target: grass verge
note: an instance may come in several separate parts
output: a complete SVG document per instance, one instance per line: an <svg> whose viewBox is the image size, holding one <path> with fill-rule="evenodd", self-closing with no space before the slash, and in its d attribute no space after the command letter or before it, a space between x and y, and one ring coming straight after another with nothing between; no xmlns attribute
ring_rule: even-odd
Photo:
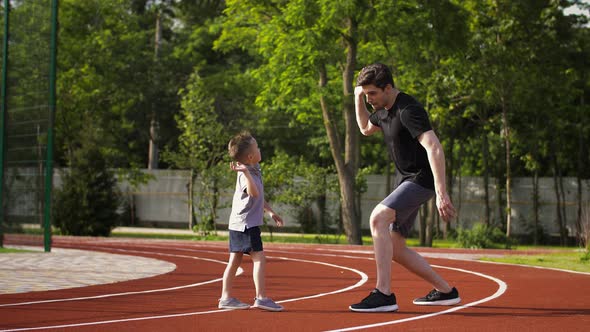
<svg viewBox="0 0 590 332"><path fill-rule="evenodd" d="M16 249L10 248L6 248L0 247L0 254L5 253L27 253L36 252L34 251L28 250Z"/></svg>
<svg viewBox="0 0 590 332"><path fill-rule="evenodd" d="M486 261L506 263L532 266L536 266L569 270L590 273L590 256L588 253L577 251L573 251L569 252L563 252L538 255L534 255L512 256L512 255L496 258L485 257L480 260Z"/></svg>

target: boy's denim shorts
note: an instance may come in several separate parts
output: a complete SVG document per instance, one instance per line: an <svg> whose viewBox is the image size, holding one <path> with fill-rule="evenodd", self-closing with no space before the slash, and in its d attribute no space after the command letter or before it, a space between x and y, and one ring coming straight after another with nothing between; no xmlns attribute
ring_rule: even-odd
<svg viewBox="0 0 590 332"><path fill-rule="evenodd" d="M261 236L261 232L260 227L256 226L251 228L246 228L243 232L231 230L229 230L229 244L230 252L237 252L248 253L253 252L263 251L263 246Z"/></svg>

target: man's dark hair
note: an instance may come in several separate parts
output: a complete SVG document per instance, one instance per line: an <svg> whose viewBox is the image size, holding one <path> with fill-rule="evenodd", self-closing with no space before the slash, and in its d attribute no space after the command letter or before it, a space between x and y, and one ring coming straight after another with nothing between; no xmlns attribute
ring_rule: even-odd
<svg viewBox="0 0 590 332"><path fill-rule="evenodd" d="M249 148L252 143L253 136L247 131L243 131L231 138L230 142L228 144L228 150L230 158L235 161L241 161L245 155Z"/></svg>
<svg viewBox="0 0 590 332"><path fill-rule="evenodd" d="M379 88L384 89L388 83L393 87L395 87L391 71L386 65L379 63L375 63L365 67L361 70L357 79L357 86L363 86L372 84Z"/></svg>

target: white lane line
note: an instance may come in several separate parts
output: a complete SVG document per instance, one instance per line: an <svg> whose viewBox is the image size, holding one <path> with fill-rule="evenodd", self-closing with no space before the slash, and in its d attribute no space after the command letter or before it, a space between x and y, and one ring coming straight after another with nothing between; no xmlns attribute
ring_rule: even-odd
<svg viewBox="0 0 590 332"><path fill-rule="evenodd" d="M68 298L25 302L2 304L0 304L0 307L20 306L27 305L48 303L61 302L75 301L106 298L141 294L170 291L199 286L220 281L222 280L222 277L197 283L173 287L168 288L139 291L119 293L115 293L84 297ZM148 254L154 254L184 258L208 261L223 264L227 264L227 262L213 259L204 258L189 256L158 253L145 252L126 250L128 252L132 252ZM241 275L244 271L241 267L236 271L236 276Z"/></svg>
<svg viewBox="0 0 590 332"><path fill-rule="evenodd" d="M224 312L230 310L226 309L220 309L218 310L214 310L202 312L193 312L185 313L143 317L114 320L89 322L84 323L37 327L21 328L16 329L0 330L0 332L19 331L26 331L48 329L64 328L88 326L137 321L158 319L191 316ZM362 286L368 280L368 276L361 271L352 268L318 261L295 259L283 257L278 257L266 256L268 257L286 260L298 261L300 262L318 264L348 270L358 274L361 278L358 282L351 286L326 293L321 293L303 297L283 300L276 302L283 303L314 298L340 293Z"/></svg>
<svg viewBox="0 0 590 332"><path fill-rule="evenodd" d="M351 268L334 264L317 261L299 259L291 258L280 257L266 256L268 257L300 262L318 264L337 268L341 269L345 269L351 271L360 275L361 279L355 284L348 287L344 288L334 291L326 293L321 293L309 296L302 297L278 301L278 303L284 303L315 298L322 297L322 296L331 295L347 291L361 286L368 281L368 276L364 272Z"/></svg>
<svg viewBox="0 0 590 332"><path fill-rule="evenodd" d="M498 284L498 288L496 292L490 296L467 304L453 307L443 311L396 320L372 324L344 328L326 331L326 332L341 331L351 331L379 327L396 324L433 317L457 311L496 299L506 292L508 287L505 282L497 278L481 273L473 271L437 265L431 265L434 267L458 271L475 275L494 281Z"/></svg>

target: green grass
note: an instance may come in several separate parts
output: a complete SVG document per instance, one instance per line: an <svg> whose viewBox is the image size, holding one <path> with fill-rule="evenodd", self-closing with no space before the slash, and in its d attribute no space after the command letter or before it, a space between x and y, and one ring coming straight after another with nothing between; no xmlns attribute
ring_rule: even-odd
<svg viewBox="0 0 590 332"><path fill-rule="evenodd" d="M342 235L305 234L295 235L287 235L279 233L274 233L272 236L265 233L262 237L263 242L270 243L299 243L322 244L348 244L346 237ZM228 236L224 235L217 235L211 234L207 235L191 234L160 234L156 233L152 234L140 233L128 233L119 232L111 234L111 237L140 238L153 239L189 240L196 241L228 241ZM366 243L372 244L370 237L363 237L363 242Z"/></svg>
<svg viewBox="0 0 590 332"><path fill-rule="evenodd" d="M345 235L325 234L291 234L287 235L282 233L273 233L272 238L268 233L264 232L262 236L263 241L269 243L298 243L321 244L349 244ZM111 234L111 237L142 238L151 239L193 240L194 241L228 241L228 237L224 235L214 235L212 234L204 236L197 233L191 234L135 233L128 233L119 232ZM433 241L433 248L457 248L457 243L454 241L437 239ZM419 239L411 238L407 240L407 246L415 247L419 247ZM363 245L372 246L372 238L369 236L362 236Z"/></svg>
<svg viewBox="0 0 590 332"><path fill-rule="evenodd" d="M588 252L573 251L569 252L563 252L547 254L537 255L514 256L510 255L499 258L494 257L494 258L485 257L480 260L486 261L508 263L521 265L538 266L543 267L563 269L590 273L590 255Z"/></svg>
<svg viewBox="0 0 590 332"><path fill-rule="evenodd" d="M125 233L119 232L117 233L111 233L110 237L119 238L132 238L155 239L183 240L204 241L223 241L228 239L227 236L212 235L202 236L196 234L169 234L147 233Z"/></svg>
<svg viewBox="0 0 590 332"><path fill-rule="evenodd" d="M0 254L5 253L20 253L33 252L35 251L25 250L18 249L6 248L0 247Z"/></svg>

